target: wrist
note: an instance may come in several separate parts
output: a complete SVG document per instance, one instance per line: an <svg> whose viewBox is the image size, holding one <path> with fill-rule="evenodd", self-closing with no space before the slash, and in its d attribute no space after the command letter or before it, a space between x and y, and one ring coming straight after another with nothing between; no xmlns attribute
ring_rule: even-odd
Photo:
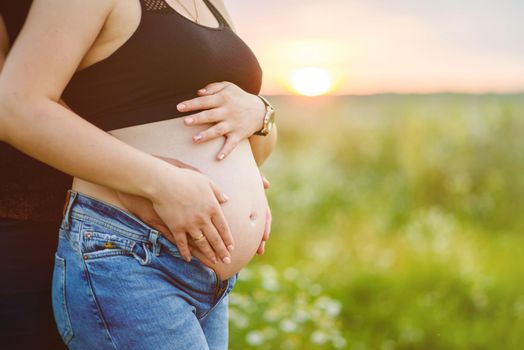
<svg viewBox="0 0 524 350"><path fill-rule="evenodd" d="M167 188L175 181L180 172L181 169L171 165L165 161L156 157L148 169L146 178L141 181L139 185L142 196L154 202L165 193Z"/></svg>
<svg viewBox="0 0 524 350"><path fill-rule="evenodd" d="M260 95L254 95L257 101L258 101L258 105L256 117L257 122L255 125L255 129L252 134L252 136L264 128L264 119L266 112L266 106L264 102L259 96Z"/></svg>
<svg viewBox="0 0 524 350"><path fill-rule="evenodd" d="M263 136L267 136L271 131L272 128L275 121L275 110L271 103L266 99L260 95L256 95L261 101L264 105L264 115L262 119L262 128L255 132L253 135Z"/></svg>

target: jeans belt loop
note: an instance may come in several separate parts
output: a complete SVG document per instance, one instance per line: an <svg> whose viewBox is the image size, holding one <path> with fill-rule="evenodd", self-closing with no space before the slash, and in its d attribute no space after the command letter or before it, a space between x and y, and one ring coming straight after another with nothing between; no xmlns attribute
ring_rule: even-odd
<svg viewBox="0 0 524 350"><path fill-rule="evenodd" d="M144 250L145 254L145 258L143 260L137 253L133 252L132 253L132 254L139 263L144 266L149 265L151 262L151 253L148 248L147 245L147 243L142 243L142 246Z"/></svg>
<svg viewBox="0 0 524 350"><path fill-rule="evenodd" d="M71 208L78 194L78 192L68 189L64 208L63 212L64 220L64 228L65 230L69 230L70 226L70 214Z"/></svg>
<svg viewBox="0 0 524 350"><path fill-rule="evenodd" d="M158 243L158 239L160 235L160 232L156 230L152 229L150 232L149 237L149 241L152 245L153 249L152 251L154 255L158 257L160 253L160 244Z"/></svg>

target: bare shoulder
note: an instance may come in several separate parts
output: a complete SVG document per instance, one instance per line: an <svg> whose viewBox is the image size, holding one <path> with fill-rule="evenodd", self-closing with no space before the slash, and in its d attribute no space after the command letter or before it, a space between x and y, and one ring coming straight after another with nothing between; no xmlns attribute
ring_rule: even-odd
<svg viewBox="0 0 524 350"><path fill-rule="evenodd" d="M234 31L236 31L233 22L229 13L230 12L228 12L223 0L209 0L220 12L225 18L233 30Z"/></svg>
<svg viewBox="0 0 524 350"><path fill-rule="evenodd" d="M83 58L90 49L104 27L107 18L113 10L116 0L93 0L89 1L81 0L33 0L32 5L24 25L10 51L2 70L0 88L5 87L7 91L17 91L26 96L45 96L57 101Z"/></svg>

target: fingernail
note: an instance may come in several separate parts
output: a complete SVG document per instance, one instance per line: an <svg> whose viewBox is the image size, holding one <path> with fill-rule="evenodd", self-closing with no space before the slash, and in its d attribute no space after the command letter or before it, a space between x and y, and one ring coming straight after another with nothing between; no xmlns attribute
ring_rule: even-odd
<svg viewBox="0 0 524 350"><path fill-rule="evenodd" d="M201 93L205 93L207 91L204 87L204 89L200 89L199 92Z"/></svg>
<svg viewBox="0 0 524 350"><path fill-rule="evenodd" d="M228 202L229 198L226 194L222 194L223 197L226 202L227 200Z"/></svg>
<svg viewBox="0 0 524 350"><path fill-rule="evenodd" d="M220 160L224 159L225 155L225 154L222 153L218 155L218 159Z"/></svg>
<svg viewBox="0 0 524 350"><path fill-rule="evenodd" d="M217 262L219 261L215 258L217 257L213 257L212 262L215 264L219 263Z"/></svg>
<svg viewBox="0 0 524 350"><path fill-rule="evenodd" d="M190 262L191 261L191 257L186 257L186 262Z"/></svg>
<svg viewBox="0 0 524 350"><path fill-rule="evenodd" d="M228 245L227 248L231 253L234 249L234 246L232 245Z"/></svg>
<svg viewBox="0 0 524 350"><path fill-rule="evenodd" d="M194 141L198 141L202 139L202 135L198 135L193 137Z"/></svg>
<svg viewBox="0 0 524 350"><path fill-rule="evenodd" d="M229 264L231 263L231 259L230 258L226 256L226 258L225 256L222 260L225 264Z"/></svg>
<svg viewBox="0 0 524 350"><path fill-rule="evenodd" d="M186 107L186 105L182 103L180 104L178 104L177 107L179 110L185 109Z"/></svg>
<svg viewBox="0 0 524 350"><path fill-rule="evenodd" d="M194 118L189 117L185 118L185 120L186 124L190 124L193 123L194 120L192 119Z"/></svg>

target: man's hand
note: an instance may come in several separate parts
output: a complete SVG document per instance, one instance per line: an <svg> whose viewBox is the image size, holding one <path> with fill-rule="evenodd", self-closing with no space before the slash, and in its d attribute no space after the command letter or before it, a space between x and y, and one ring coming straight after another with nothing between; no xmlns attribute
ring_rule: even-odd
<svg viewBox="0 0 524 350"><path fill-rule="evenodd" d="M171 232L162 220L154 210L151 201L143 197L128 194L120 191L116 191L119 199L127 210L139 218L145 223L160 231L169 240L172 236ZM180 168L184 168L199 172L201 171L191 165L178 160L174 158L170 158L154 155L154 156ZM176 244L173 240L172 243Z"/></svg>
<svg viewBox="0 0 524 350"><path fill-rule="evenodd" d="M119 199L127 210L136 216L145 223L161 232L169 241L176 245L178 245L173 238L173 234L154 210L152 202L146 198L117 191L116 192ZM199 169L191 165L178 160L174 158L170 158L154 155L154 156L163 160L177 167L189 169L200 173ZM190 251L195 250L200 250L190 238L188 241Z"/></svg>
<svg viewBox="0 0 524 350"><path fill-rule="evenodd" d="M170 241L176 245L172 234L169 229L155 211L150 200L139 196L132 195L122 192L117 191L117 195L122 203L128 211L135 215L148 225L158 230ZM266 220L264 233L261 241L256 253L259 255L264 254L265 250L265 245L269 238L271 228L272 218L271 209L270 211L269 205L266 212ZM155 155L155 157L159 158L179 168L184 168L199 172L201 171L193 166L173 158L168 158ZM269 181L264 176L261 171L260 174L264 189L268 189L270 185ZM190 251L199 249L190 238L188 241Z"/></svg>

